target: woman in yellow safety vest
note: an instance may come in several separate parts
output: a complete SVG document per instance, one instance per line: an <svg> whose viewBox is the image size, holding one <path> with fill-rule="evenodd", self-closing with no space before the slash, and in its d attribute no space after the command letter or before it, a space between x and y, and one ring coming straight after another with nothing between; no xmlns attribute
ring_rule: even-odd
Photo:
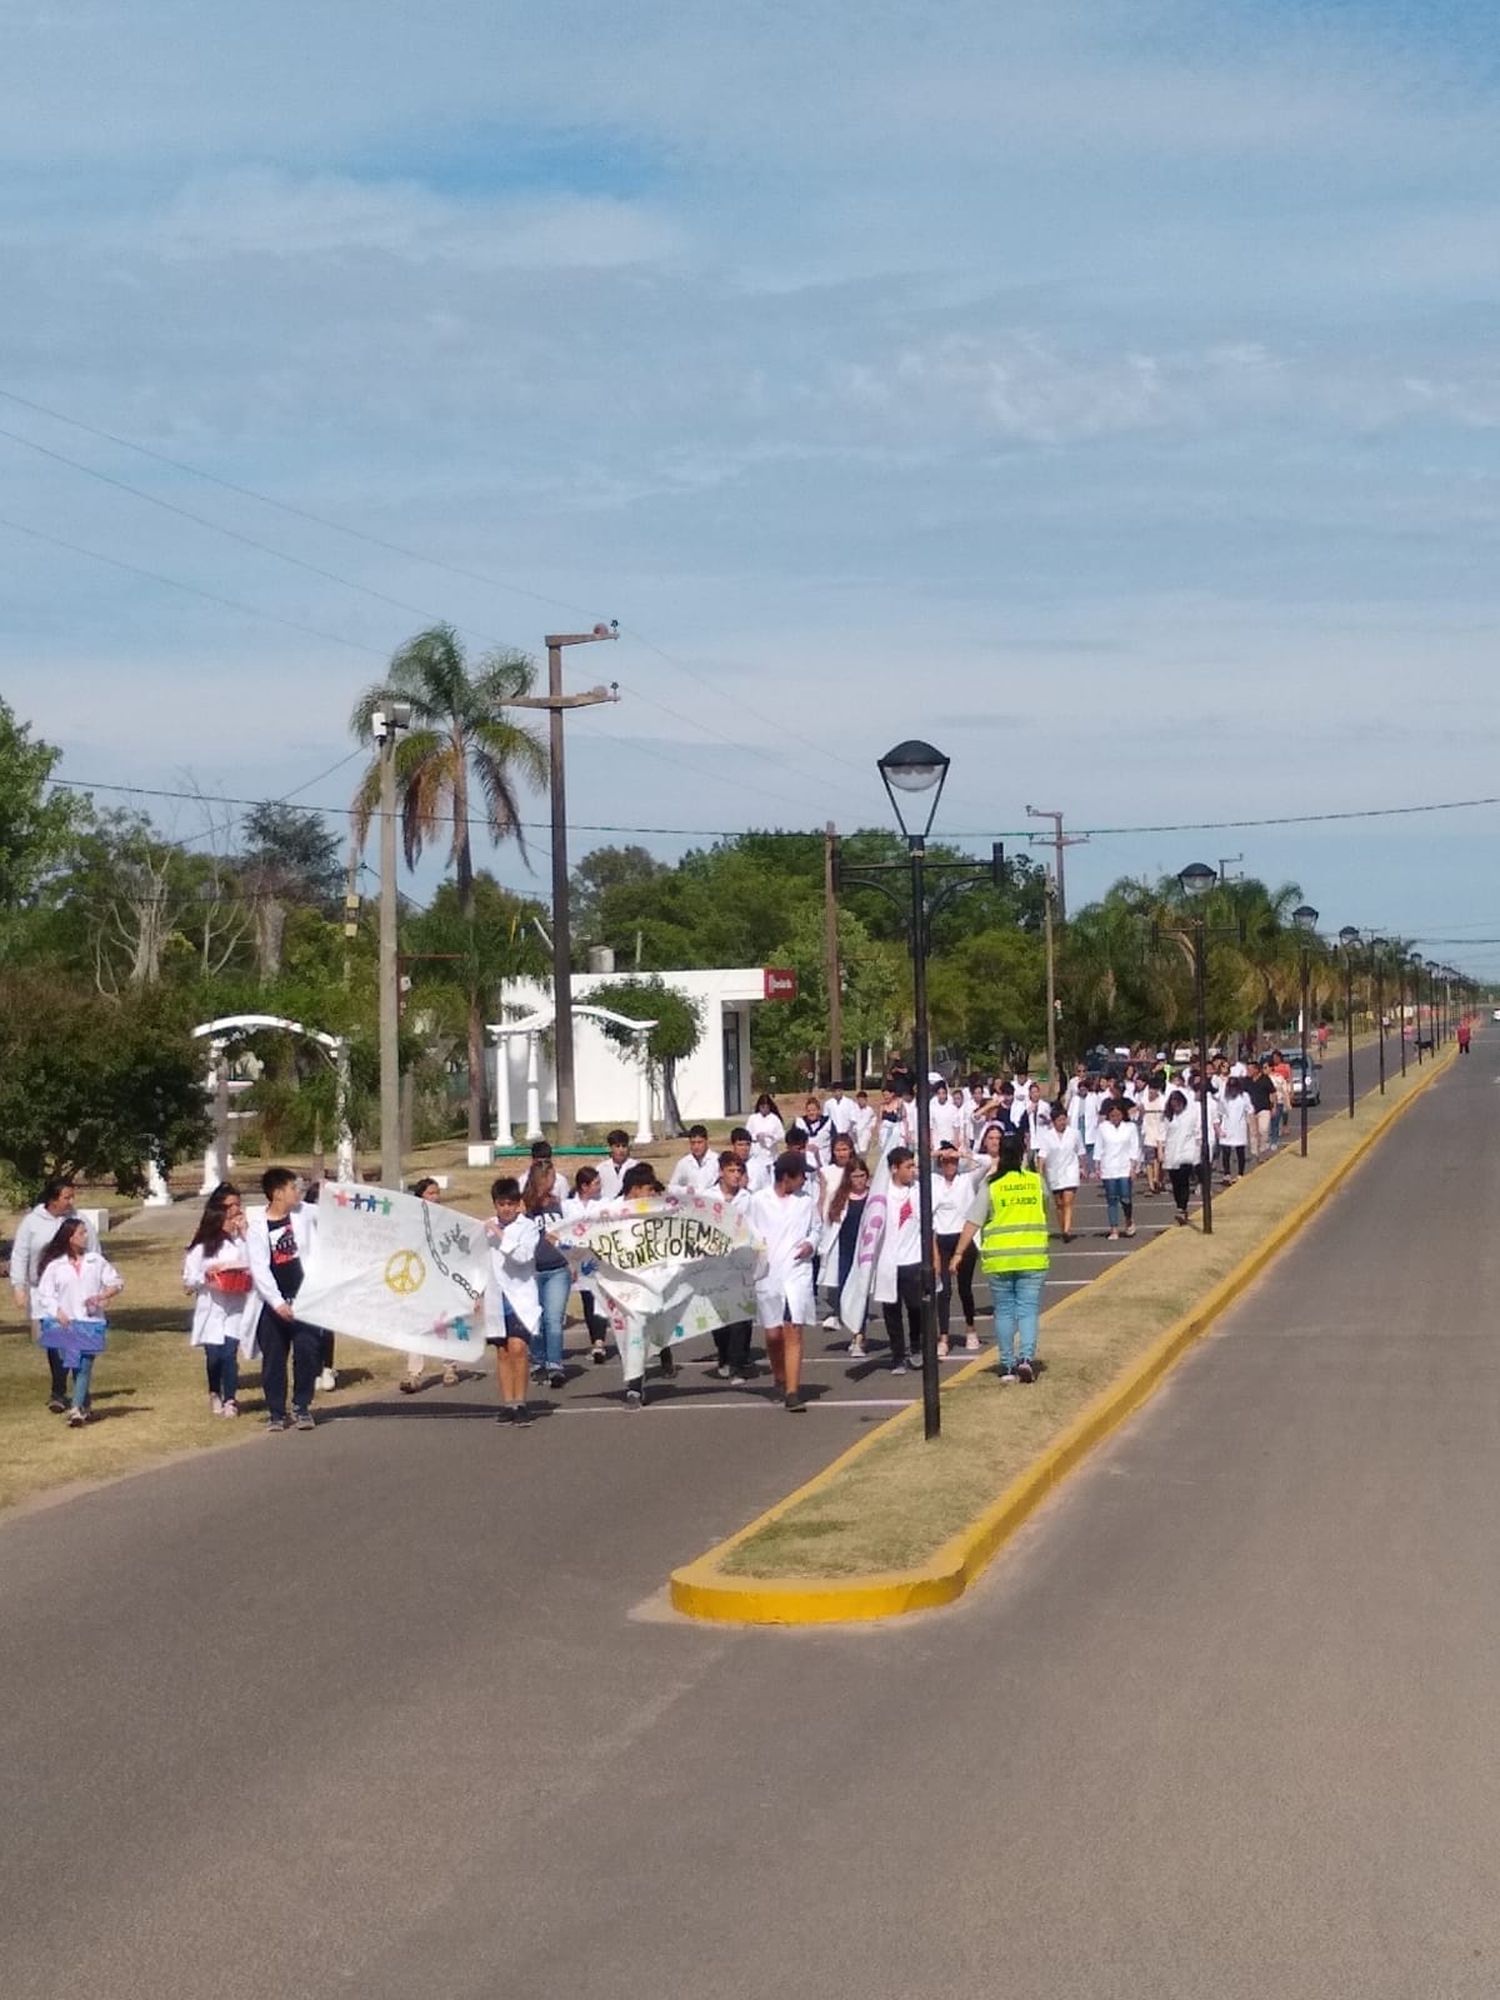
<svg viewBox="0 0 1500 2000"><path fill-rule="evenodd" d="M1005 1134L995 1175L979 1184L955 1254L956 1262L977 1236L981 1264L990 1282L1001 1382L1033 1383L1041 1297L1049 1261L1046 1201L1042 1177L1025 1169L1025 1140L1022 1134Z"/></svg>

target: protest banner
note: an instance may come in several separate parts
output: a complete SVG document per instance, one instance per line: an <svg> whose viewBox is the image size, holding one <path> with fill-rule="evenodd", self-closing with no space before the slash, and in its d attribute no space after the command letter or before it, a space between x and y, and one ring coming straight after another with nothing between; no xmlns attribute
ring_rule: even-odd
<svg viewBox="0 0 1500 2000"><path fill-rule="evenodd" d="M581 1278L606 1305L627 1381L642 1375L649 1358L668 1346L728 1324L754 1318L754 1280L760 1250L743 1217L721 1198L680 1192L606 1205L551 1232L572 1261L588 1267Z"/></svg>
<svg viewBox="0 0 1500 2000"><path fill-rule="evenodd" d="M318 1222L305 1280L296 1302L297 1315L307 1322L378 1344L456 1364L483 1362L485 1333L482 1296L489 1266L484 1226L474 1218L401 1191L339 1184L325 1186L318 1206Z"/></svg>

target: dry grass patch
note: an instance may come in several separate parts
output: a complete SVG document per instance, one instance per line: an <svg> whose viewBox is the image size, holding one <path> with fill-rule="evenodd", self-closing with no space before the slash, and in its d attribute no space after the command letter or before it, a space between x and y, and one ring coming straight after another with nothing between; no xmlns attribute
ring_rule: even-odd
<svg viewBox="0 0 1500 2000"><path fill-rule="evenodd" d="M992 1361L953 1380L943 1393L943 1436L931 1445L923 1439L919 1411L904 1412L834 1470L834 1477L726 1552L718 1566L724 1574L762 1578L854 1577L919 1565L979 1516L1079 1414L1160 1336L1258 1248L1274 1227L1333 1175L1395 1102L1400 1102L1433 1072L1425 1071L1360 1102L1354 1119L1329 1119L1313 1130L1308 1160L1285 1150L1214 1202L1215 1235L1205 1238L1196 1227L1165 1234L1044 1315L1039 1352L1046 1366L1035 1386L1000 1385Z"/></svg>

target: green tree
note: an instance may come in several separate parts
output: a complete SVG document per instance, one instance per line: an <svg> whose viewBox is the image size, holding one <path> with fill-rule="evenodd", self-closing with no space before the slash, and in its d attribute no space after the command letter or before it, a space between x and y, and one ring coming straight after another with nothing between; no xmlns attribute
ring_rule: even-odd
<svg viewBox="0 0 1500 2000"><path fill-rule="evenodd" d="M0 925L33 902L46 877L67 852L78 814L77 802L66 792L48 790L49 781L62 755L56 747L33 737L29 725L18 722L11 707L0 698Z"/></svg>
<svg viewBox="0 0 1500 2000"><path fill-rule="evenodd" d="M329 913L337 906L344 874L337 839L319 813L268 800L253 807L243 823L246 843L237 865L240 885L253 916L255 946L261 981L273 979L280 970L288 913L294 905L307 905Z"/></svg>
<svg viewBox="0 0 1500 2000"><path fill-rule="evenodd" d="M372 744L374 712L396 700L411 705L411 726L396 745L396 775L406 860L413 867L428 843L445 833L454 870L459 908L466 923L475 922L472 805L496 844L511 838L525 855L518 782L540 786L547 776L547 754L537 734L509 718L507 710L533 690L534 665L523 653L493 651L471 665L455 629L445 623L416 635L394 655L383 682L366 690L355 704L350 725L361 743ZM467 1044L470 1140L480 1140L486 1128L484 1017L486 994L477 987L468 995ZM358 788L353 806L356 835L362 842L379 803L380 771L378 754Z"/></svg>
<svg viewBox="0 0 1500 2000"><path fill-rule="evenodd" d="M0 975L0 1156L23 1182L34 1184L53 1172L93 1179L111 1176L122 1193L141 1190L152 1157L168 1168L206 1145L211 1126L203 1085L203 1050L191 1037L187 1020L161 994L136 992L120 1003L77 989L61 988L47 974L29 968Z"/></svg>
<svg viewBox="0 0 1500 2000"><path fill-rule="evenodd" d="M615 981L590 996L597 1004L637 1021L655 1022L645 1042L645 1058L650 1072L660 1074L664 1115L674 1132L681 1133L683 1124L677 1104L675 1084L677 1065L695 1053L703 1034L702 1004L653 977ZM638 1037L612 1022L603 1022L607 1038L634 1055L638 1049Z"/></svg>

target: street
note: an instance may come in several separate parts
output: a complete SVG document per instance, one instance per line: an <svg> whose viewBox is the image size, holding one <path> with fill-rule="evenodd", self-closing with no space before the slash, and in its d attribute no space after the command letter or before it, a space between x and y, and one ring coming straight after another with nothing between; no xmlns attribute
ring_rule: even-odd
<svg viewBox="0 0 1500 2000"><path fill-rule="evenodd" d="M527 1434L497 1428L490 1385L352 1410L319 1428L176 1466L0 1524L0 1768L5 1775L0 1942L6 2000L261 2000L261 1996L724 1996L1154 1996L1493 1995L1500 1944L1489 1857L1500 1843L1500 1779L1492 1775L1500 1381L1490 1317L1500 1253L1484 1223L1500 1192L1492 1145L1500 1045L1482 1037L1148 1407L1062 1490L958 1610L867 1631L774 1633L691 1626L661 1609L666 1573L785 1492L881 1415L894 1386L880 1369L851 1384L835 1356L809 1370L825 1394L805 1425L709 1381L693 1359L660 1406L630 1416L585 1373ZM1339 1113L1332 1063L1323 1116Z"/></svg>

